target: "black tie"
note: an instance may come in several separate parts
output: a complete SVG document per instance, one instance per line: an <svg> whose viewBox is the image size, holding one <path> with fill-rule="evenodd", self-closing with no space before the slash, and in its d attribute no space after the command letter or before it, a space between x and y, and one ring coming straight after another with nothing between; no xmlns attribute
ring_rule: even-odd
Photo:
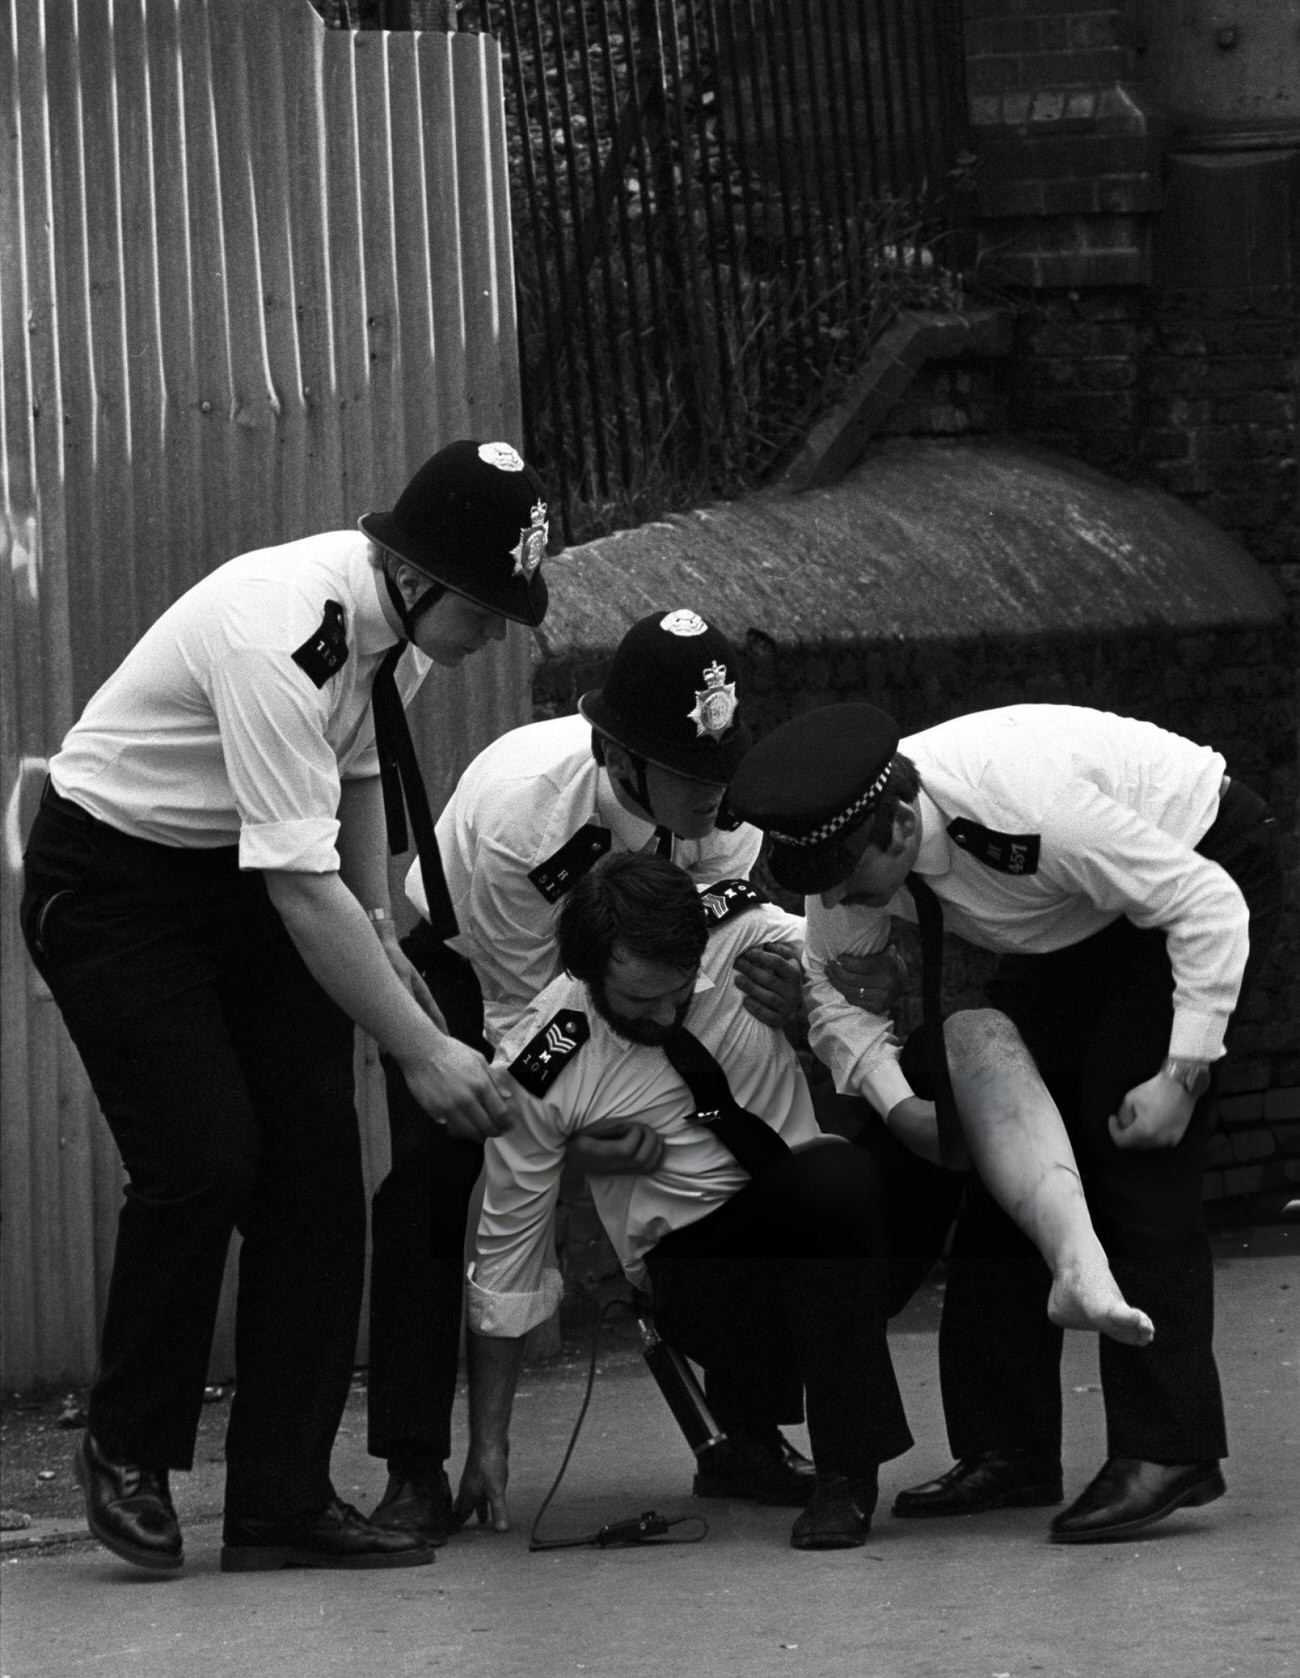
<svg viewBox="0 0 1300 1678"><path fill-rule="evenodd" d="M665 1041L665 1053L674 1069L688 1085L697 1109L693 1119L710 1129L754 1180L765 1170L790 1155L789 1146L770 1126L735 1102L724 1072L712 1055L685 1026L677 1026Z"/></svg>
<svg viewBox="0 0 1300 1678"><path fill-rule="evenodd" d="M387 653L375 676L371 692L390 851L396 855L408 849L407 811L413 828L428 905L429 919L435 935L443 941L457 935L458 925L445 877L431 813L405 711L395 678L395 669L408 643L402 640Z"/></svg>
<svg viewBox="0 0 1300 1678"><path fill-rule="evenodd" d="M924 878L912 873L905 882L913 898L917 914L922 954L922 1004L927 1060L934 1087L941 1162L951 1167L961 1159L963 1151L960 1125L944 1041L941 993L942 989L943 919L940 901Z"/></svg>

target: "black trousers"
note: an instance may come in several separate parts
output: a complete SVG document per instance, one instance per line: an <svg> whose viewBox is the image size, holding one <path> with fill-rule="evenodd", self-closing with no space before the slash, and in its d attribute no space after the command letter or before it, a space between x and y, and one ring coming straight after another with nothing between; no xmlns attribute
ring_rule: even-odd
<svg viewBox="0 0 1300 1678"><path fill-rule="evenodd" d="M1168 1050L1173 984L1164 934L1120 920L1077 946L1048 955L1005 958L988 986L988 1001L1015 1021L1060 1109L1074 1148L1092 1217L1123 1293L1154 1319L1155 1343L1140 1349L1100 1339L1100 1366L1107 1425L1107 1454L1163 1462L1209 1461L1227 1453L1223 1402L1213 1352L1213 1274L1202 1211L1202 1174L1210 1117L1208 1100L1199 1103L1184 1139L1173 1149L1121 1150L1110 1139L1107 1122L1128 1090L1158 1072ZM1053 1460L1060 1452L1062 1418L1059 1371L1062 1336L1045 1318L1048 1270L1036 1251L972 1179L955 1228L940 1337L941 1379L950 1444L958 1459L989 1449L1026 1449ZM1251 950L1246 987L1264 959L1282 913L1283 887L1279 829L1260 799L1233 782L1199 851L1221 865L1239 885L1249 906Z"/></svg>
<svg viewBox="0 0 1300 1678"><path fill-rule="evenodd" d="M747 1383L754 1408L748 1420L759 1424L766 1406L781 1399L792 1371L803 1385L814 1462L819 1472L859 1474L908 1450L912 1443L886 1339L886 1259L878 1171L866 1153L839 1142L828 1142L789 1156L708 1216L663 1238L648 1256L657 1325L662 1335L709 1372L721 1363L738 1389Z"/></svg>
<svg viewBox="0 0 1300 1678"><path fill-rule="evenodd" d="M391 1168L372 1201L368 1447L371 1454L398 1465L443 1463L449 1458L462 1324L467 1220L482 1161L482 1145L450 1137L416 1105L397 1066L384 1060L391 1145ZM433 992L453 1036L486 1055L481 992L471 964L436 938L423 920L403 941L404 949ZM719 1421L735 1430L754 1402L747 1378L718 1360L706 1379L708 1397ZM792 1369L772 1393L763 1424L802 1420L801 1386Z"/></svg>
<svg viewBox="0 0 1300 1678"><path fill-rule="evenodd" d="M891 1318L905 1307L938 1264L964 1193L969 1173L944 1169L921 1158L890 1133L876 1110L861 1097L836 1094L829 1073L813 1082L813 1102L822 1129L845 1137L871 1158L878 1183L877 1195L885 1253L885 1305ZM917 1030L906 1039L901 1057L902 1070L917 1093L929 1095L929 1064L923 1031Z"/></svg>
<svg viewBox="0 0 1300 1678"><path fill-rule="evenodd" d="M463 1313L466 1232L469 1209L482 1164L483 1144L451 1137L415 1103L396 1064L384 1057L391 1150L390 1170L372 1199L368 1425L370 1454L396 1462L443 1463L449 1457ZM403 941L403 948L433 993L452 1035L487 1056L481 993L471 964L438 939L423 920Z"/></svg>
<svg viewBox="0 0 1300 1678"><path fill-rule="evenodd" d="M364 1268L365 1206L353 1081L353 1027L304 967L256 872L240 872L235 849L187 851L136 840L104 825L47 789L27 847L21 917L25 938L84 1063L127 1173L88 1424L108 1456L164 1468L190 1468L225 1262L233 1230L242 1231L236 1325L237 1384L226 1436L226 1506L232 1515L282 1515L318 1509L330 1498L330 1455L353 1369Z"/></svg>

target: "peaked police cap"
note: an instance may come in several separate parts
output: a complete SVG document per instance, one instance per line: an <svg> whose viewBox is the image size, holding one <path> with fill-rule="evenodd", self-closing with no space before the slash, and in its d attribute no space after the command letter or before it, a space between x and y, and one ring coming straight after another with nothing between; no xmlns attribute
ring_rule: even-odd
<svg viewBox="0 0 1300 1678"><path fill-rule="evenodd" d="M766 831L772 843L768 863L773 879L784 889L810 896L837 884L851 873L863 846L854 837L869 819L889 776L901 736L893 718L869 704L842 704L812 709L769 732L745 756L730 787L729 801L734 814Z"/></svg>

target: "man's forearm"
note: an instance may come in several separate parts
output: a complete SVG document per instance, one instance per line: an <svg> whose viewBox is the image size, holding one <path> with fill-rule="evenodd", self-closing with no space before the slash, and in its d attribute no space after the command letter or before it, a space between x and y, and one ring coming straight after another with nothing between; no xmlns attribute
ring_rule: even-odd
<svg viewBox="0 0 1300 1678"><path fill-rule="evenodd" d="M358 900L338 876L266 871L267 890L300 954L317 982L350 1017L402 1063L436 1057L446 1041L398 979Z"/></svg>
<svg viewBox="0 0 1300 1678"><path fill-rule="evenodd" d="M387 834L381 782L376 776L358 780L343 780L340 791L338 848L341 878L366 910L390 907Z"/></svg>

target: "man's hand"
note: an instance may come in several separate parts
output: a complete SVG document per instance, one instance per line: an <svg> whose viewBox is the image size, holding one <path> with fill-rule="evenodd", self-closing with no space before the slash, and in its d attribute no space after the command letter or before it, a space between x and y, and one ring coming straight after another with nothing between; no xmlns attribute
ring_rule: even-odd
<svg viewBox="0 0 1300 1678"><path fill-rule="evenodd" d="M653 1172L662 1160L665 1145L657 1130L638 1122L605 1119L583 1129L568 1140L565 1151L566 1164L586 1175L641 1175Z"/></svg>
<svg viewBox="0 0 1300 1678"><path fill-rule="evenodd" d="M745 1008L763 1024L776 1029L784 1029L797 1023L801 1012L803 972L802 963L792 946L774 942L753 947L743 952L734 963L735 984L745 999Z"/></svg>
<svg viewBox="0 0 1300 1678"><path fill-rule="evenodd" d="M437 1057L426 1056L398 1062L411 1093L418 1105L436 1122L442 1123L453 1138L475 1141L504 1133L514 1122L509 1108L510 1092L508 1081L498 1083L481 1055L450 1036L441 1039Z"/></svg>
<svg viewBox="0 0 1300 1678"><path fill-rule="evenodd" d="M891 1017L897 1007L906 979L906 965L900 953L892 944L883 950L869 954L842 954L827 961L825 973L831 984L847 1002L876 1016Z"/></svg>
<svg viewBox="0 0 1300 1678"><path fill-rule="evenodd" d="M1108 1120L1110 1134L1116 1146L1123 1149L1174 1148L1183 1139L1196 1102L1191 1093L1175 1080L1160 1072L1127 1093L1120 1104L1119 1111Z"/></svg>
<svg viewBox="0 0 1300 1678"><path fill-rule="evenodd" d="M913 1096L901 1100L890 1110L886 1122L888 1130L915 1154L933 1164L956 1170L968 1169L970 1162L964 1148L959 1159L948 1162L942 1160L935 1103Z"/></svg>
<svg viewBox="0 0 1300 1678"><path fill-rule="evenodd" d="M508 1476L508 1443L494 1446L472 1445L463 1472L451 1516L452 1531L458 1531L474 1515L482 1526L490 1523L494 1531L504 1533L510 1529L509 1513L505 1494Z"/></svg>
<svg viewBox="0 0 1300 1678"><path fill-rule="evenodd" d="M425 981L402 949L394 928L385 924L378 929L381 945L393 971L420 1007L444 1033L447 1029L445 1019Z"/></svg>

